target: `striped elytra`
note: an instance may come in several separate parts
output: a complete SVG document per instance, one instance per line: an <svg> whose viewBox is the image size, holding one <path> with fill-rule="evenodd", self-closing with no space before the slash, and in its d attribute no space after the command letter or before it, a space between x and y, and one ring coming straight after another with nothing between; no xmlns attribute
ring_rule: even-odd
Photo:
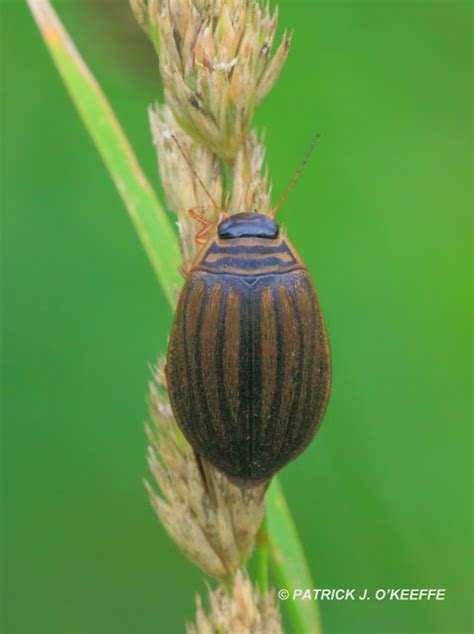
<svg viewBox="0 0 474 634"><path fill-rule="evenodd" d="M322 420L328 399L330 386L330 358L327 334L315 290L306 268L294 248L270 217L255 213L234 214L219 224L217 232L200 251L189 272L179 300L169 344L167 363L167 378L171 404L179 426L195 451L239 486L250 487L268 481L272 475L301 453L314 436Z"/></svg>

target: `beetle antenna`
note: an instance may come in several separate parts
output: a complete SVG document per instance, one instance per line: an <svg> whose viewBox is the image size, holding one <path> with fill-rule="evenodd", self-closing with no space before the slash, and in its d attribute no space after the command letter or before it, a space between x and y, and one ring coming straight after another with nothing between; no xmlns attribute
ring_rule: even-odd
<svg viewBox="0 0 474 634"><path fill-rule="evenodd" d="M213 205L214 209L218 211L222 211L213 198L208 189L194 168L183 149L178 140L173 133L171 136L175 142L178 148L193 174L196 178L209 198Z"/></svg>
<svg viewBox="0 0 474 634"><path fill-rule="evenodd" d="M295 185L302 172L312 153L316 144L320 137L320 135L318 132L313 138L306 152L304 157L294 175L286 191L280 199L278 203L274 206L269 215L274 218L278 210L282 205Z"/></svg>

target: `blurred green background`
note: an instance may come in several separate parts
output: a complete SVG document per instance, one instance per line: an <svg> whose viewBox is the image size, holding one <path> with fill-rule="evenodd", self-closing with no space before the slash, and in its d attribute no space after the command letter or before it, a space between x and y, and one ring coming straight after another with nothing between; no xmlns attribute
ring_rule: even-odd
<svg viewBox="0 0 474 634"><path fill-rule="evenodd" d="M290 57L280 81L257 115L256 125L267 130L269 168L276 197L283 192L315 131L322 133L318 149L280 215L315 279L327 319L333 351L335 389L322 430L308 451L282 473L282 481L308 556L316 588L447 588L446 602L323 602L321 608L325 633L471 633L471 613L471 322L472 10L470 2L304 2L280 1L281 24L296 32ZM181 555L154 516L144 492L146 395L149 363L165 350L171 314L117 193L74 110L23 1L2 2L1 126L3 298L2 589L1 633L179 633L194 611L193 592L206 590L200 573ZM159 188L145 107L162 93L154 55L123 1L57 1L56 7L117 112L153 184Z"/></svg>

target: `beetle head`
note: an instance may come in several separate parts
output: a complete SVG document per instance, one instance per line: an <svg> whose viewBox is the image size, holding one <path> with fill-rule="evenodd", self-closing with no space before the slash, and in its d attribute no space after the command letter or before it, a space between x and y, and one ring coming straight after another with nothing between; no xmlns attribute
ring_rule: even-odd
<svg viewBox="0 0 474 634"><path fill-rule="evenodd" d="M279 231L278 225L271 217L257 213L239 213L232 215L221 222L218 226L218 234L220 239L233 239L245 237L252 237L259 238L274 239L278 237Z"/></svg>

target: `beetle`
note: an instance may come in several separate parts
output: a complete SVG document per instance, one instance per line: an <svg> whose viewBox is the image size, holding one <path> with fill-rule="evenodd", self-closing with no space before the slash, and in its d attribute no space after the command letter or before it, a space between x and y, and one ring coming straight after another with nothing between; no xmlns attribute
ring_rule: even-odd
<svg viewBox="0 0 474 634"><path fill-rule="evenodd" d="M171 406L180 428L199 458L203 458L226 475L231 482L243 488L254 487L269 481L273 475L302 452L312 440L322 421L329 397L331 378L330 350L326 328L315 289L304 263L273 217L297 180L316 142L316 137L279 204L268 214L252 212L229 215L221 210L216 229L209 239L203 240L207 231L214 226L190 210L191 215L205 227L196 235L196 242L205 242L186 275L186 281L179 298L169 341L166 368L167 383ZM218 212L218 207L175 139L180 150Z"/></svg>

